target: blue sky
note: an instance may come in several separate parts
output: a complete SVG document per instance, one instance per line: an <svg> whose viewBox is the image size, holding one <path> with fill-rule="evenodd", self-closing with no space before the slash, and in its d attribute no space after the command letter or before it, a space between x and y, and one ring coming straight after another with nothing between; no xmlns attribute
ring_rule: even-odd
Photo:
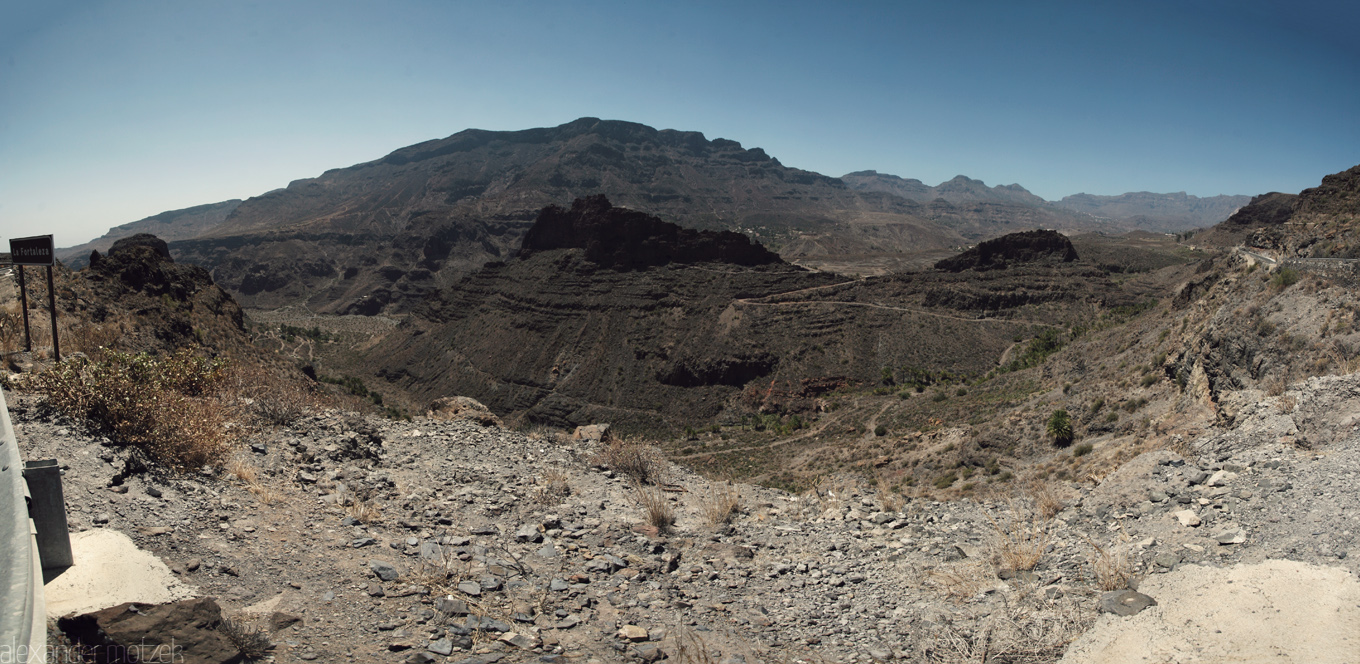
<svg viewBox="0 0 1360 664"><path fill-rule="evenodd" d="M121 1L0 0L0 237L52 232L61 247L83 242L114 226L170 209L249 196L471 127L506 130L555 125L588 115L700 132L762 148L788 165L832 175L872 168L935 184L961 173L995 184L1019 183L1049 200L1078 192L1183 191L1202 196L1300 190L1360 161L1360 10L1344 3L1168 2L836 2L573 2Z"/></svg>

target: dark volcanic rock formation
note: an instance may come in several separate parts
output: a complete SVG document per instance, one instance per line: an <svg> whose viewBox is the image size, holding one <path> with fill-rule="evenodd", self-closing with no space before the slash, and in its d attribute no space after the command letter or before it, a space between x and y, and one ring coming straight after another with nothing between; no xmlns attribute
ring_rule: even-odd
<svg viewBox="0 0 1360 664"><path fill-rule="evenodd" d="M977 270L1002 269L1014 264L1065 263L1077 260L1077 253L1067 237L1055 231L1035 230L1009 234L999 238L983 242L959 255L942 260L935 264L936 269L952 272L959 272L970 269Z"/></svg>
<svg viewBox="0 0 1360 664"><path fill-rule="evenodd" d="M94 250L89 256L89 267L72 275L77 278L74 288L75 301L61 307L95 324L127 327L124 337L116 347L139 350L170 350L192 343L215 344L220 348L241 348L248 345L243 312L230 295L216 285L210 273L202 267L177 263L170 257L166 242L153 235L142 233L116 240L106 256Z"/></svg>
<svg viewBox="0 0 1360 664"><path fill-rule="evenodd" d="M749 266L783 263L779 256L741 234L729 231L698 231L681 227L637 211L612 206L603 194L575 200L569 210L556 206L545 207L525 236L518 255L525 257L545 250L583 248L586 260L608 267L639 268L677 263L682 264L717 262Z"/></svg>

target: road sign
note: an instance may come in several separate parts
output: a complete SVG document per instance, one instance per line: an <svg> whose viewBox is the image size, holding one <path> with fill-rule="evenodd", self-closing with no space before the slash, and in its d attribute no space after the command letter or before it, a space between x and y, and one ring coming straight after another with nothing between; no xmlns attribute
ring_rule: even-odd
<svg viewBox="0 0 1360 664"><path fill-rule="evenodd" d="M10 239L11 257L13 264L20 265L37 265L50 266L54 265L54 248L52 235L46 235L23 238Z"/></svg>
<svg viewBox="0 0 1360 664"><path fill-rule="evenodd" d="M24 270L25 265L45 266L47 270L47 281L52 330L53 356L59 362L61 358L57 325L57 314L53 273L54 259L53 235L44 235L24 238L14 238L9 241L11 252L11 261L17 269L25 333L25 347L27 352L32 352L32 341L29 332L28 307Z"/></svg>

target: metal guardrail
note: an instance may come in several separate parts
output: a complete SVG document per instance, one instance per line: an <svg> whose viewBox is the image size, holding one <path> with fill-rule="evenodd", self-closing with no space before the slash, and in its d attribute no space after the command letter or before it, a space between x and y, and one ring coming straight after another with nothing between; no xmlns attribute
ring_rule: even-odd
<svg viewBox="0 0 1360 664"><path fill-rule="evenodd" d="M23 476L24 470L4 395L0 389L0 657L8 656L8 662L46 662L46 611L43 590L43 577L36 536L36 530L29 516L27 484Z"/></svg>

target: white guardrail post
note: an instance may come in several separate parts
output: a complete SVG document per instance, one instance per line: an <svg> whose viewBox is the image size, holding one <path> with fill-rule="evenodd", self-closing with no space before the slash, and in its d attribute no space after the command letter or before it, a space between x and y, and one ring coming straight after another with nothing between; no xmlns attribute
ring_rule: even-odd
<svg viewBox="0 0 1360 664"><path fill-rule="evenodd" d="M43 577L36 536L36 530L29 516L27 485L23 476L24 470L4 395L0 389L0 661L27 664L46 662L46 610L43 592Z"/></svg>

